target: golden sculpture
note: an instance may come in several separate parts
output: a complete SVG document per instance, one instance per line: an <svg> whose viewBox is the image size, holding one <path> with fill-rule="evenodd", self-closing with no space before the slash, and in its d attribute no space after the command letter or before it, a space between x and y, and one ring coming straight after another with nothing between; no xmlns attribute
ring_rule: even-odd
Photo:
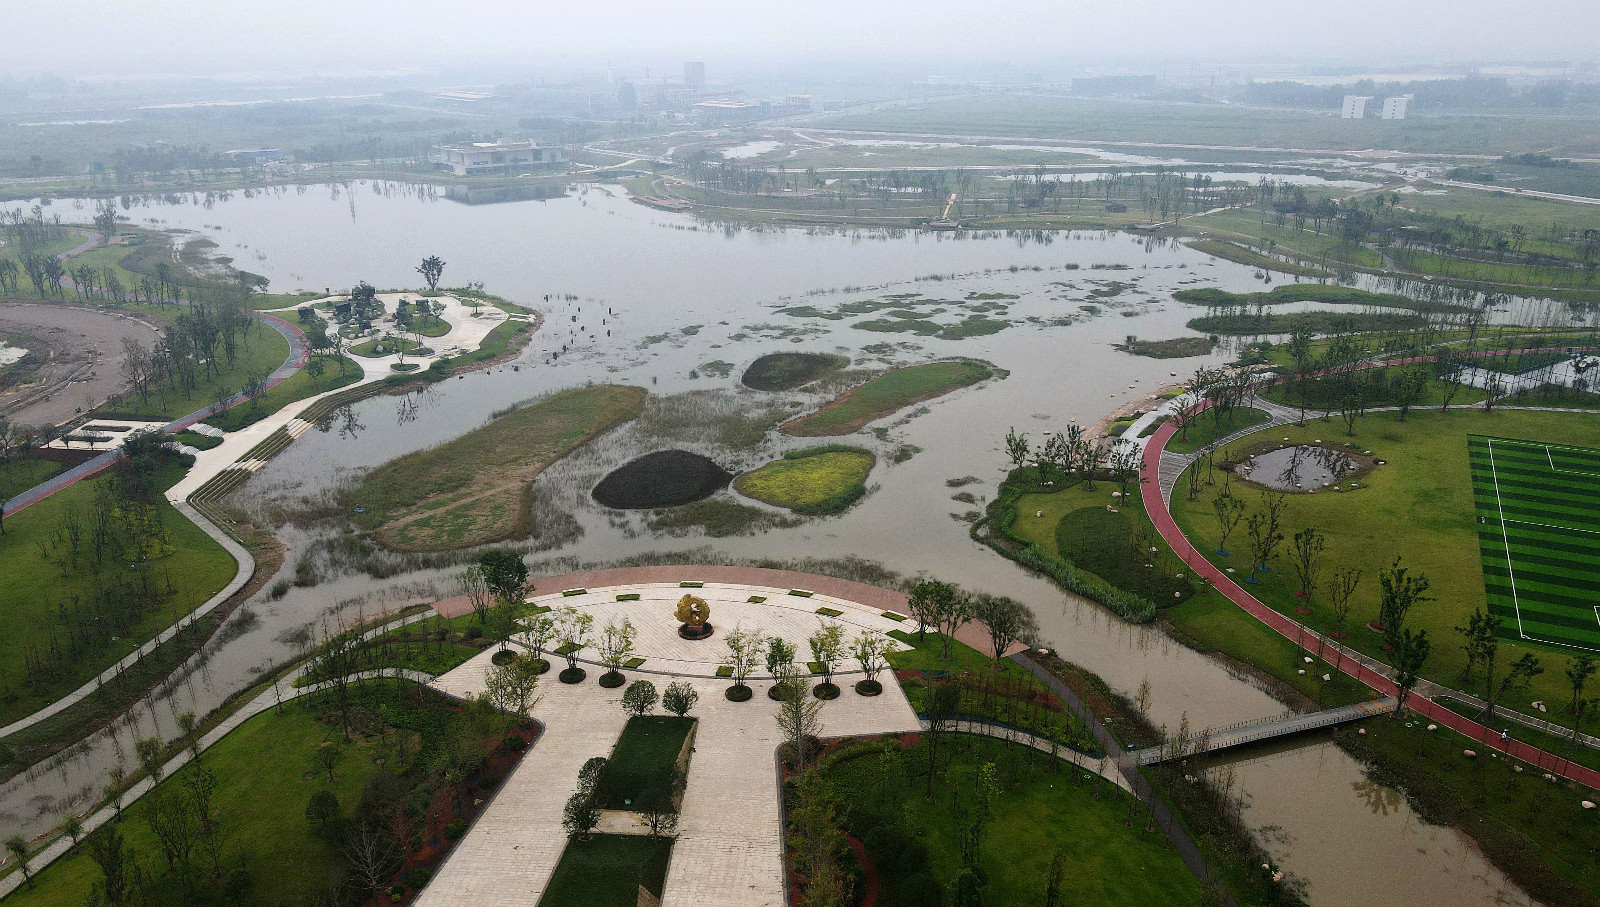
<svg viewBox="0 0 1600 907"><path fill-rule="evenodd" d="M681 598L676 607L675 615L678 620L692 630L698 631L700 627L708 622L710 615L710 609L708 604L705 600L690 594L686 594Z"/></svg>

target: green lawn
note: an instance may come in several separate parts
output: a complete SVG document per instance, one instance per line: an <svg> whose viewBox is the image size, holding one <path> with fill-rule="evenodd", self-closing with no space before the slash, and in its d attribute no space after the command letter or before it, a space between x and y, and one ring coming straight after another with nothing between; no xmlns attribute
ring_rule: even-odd
<svg viewBox="0 0 1600 907"><path fill-rule="evenodd" d="M539 907L630 907L637 903L637 891L641 885L657 896L662 892L672 843L669 839L655 840L644 836L596 834L588 841L569 839L549 884L538 903Z"/></svg>
<svg viewBox="0 0 1600 907"><path fill-rule="evenodd" d="M361 379L363 374L360 365L346 357L327 360L322 375L314 378L308 369L302 368L255 400L237 405L221 413L209 415L203 421L212 426L225 431L232 431L248 426L292 403L355 383Z"/></svg>
<svg viewBox="0 0 1600 907"><path fill-rule="evenodd" d="M398 351L410 352L421 346L414 340L398 337L375 337L353 345L348 349L352 355L367 358L379 358L393 355Z"/></svg>
<svg viewBox="0 0 1600 907"><path fill-rule="evenodd" d="M733 488L741 494L769 504L808 514L832 513L844 510L865 493L864 483L876 463L874 455L865 450L832 446L791 452L783 458L764 465L735 479Z"/></svg>
<svg viewBox="0 0 1600 907"><path fill-rule="evenodd" d="M352 744L341 743L331 782L316 760L317 751L341 736L336 715L328 722L299 702L281 712L270 711L249 720L202 756L219 781L212 802L223 832L227 863L246 860L256 880L247 895L229 900L230 904L290 907L322 897L335 877L343 874L342 860L335 849L312 834L304 812L311 796L322 789L334 793L346 815L354 810L366 779L379 770L374 757L388 757L390 766L403 773L411 760L399 759L397 743L412 732L388 730L387 736L358 737ZM87 855L79 853L53 863L37 876L35 889L20 889L5 900L6 907L79 907L102 873ZM144 819L147 801L128 806L119 829L145 870L162 876L166 871L155 837ZM444 729L450 714L443 706L395 705L392 696L384 696L382 705L371 703L376 713L406 715L406 726ZM156 903L186 903L182 890L169 890L170 880L155 887ZM181 787L184 771L161 783L168 790ZM418 747L413 739L408 748L414 758ZM205 860L197 846L196 860Z"/></svg>
<svg viewBox="0 0 1600 907"><path fill-rule="evenodd" d="M1248 407L1238 407L1223 415L1218 410L1215 419L1211 410L1203 413L1185 430L1174 435L1165 449L1177 453L1192 453L1221 438L1241 429L1269 421L1271 417L1265 411Z"/></svg>
<svg viewBox="0 0 1600 907"><path fill-rule="evenodd" d="M1363 247L1344 244L1337 237L1315 232L1309 225L1303 231L1294 226L1292 219L1282 226L1275 224L1275 215L1268 213L1264 220L1259 209L1233 209L1210 214L1188 221L1189 230L1205 230L1210 235L1221 232L1248 238L1256 250L1265 249L1277 255L1289 255L1319 265L1325 260L1331 265L1347 263L1363 267L1381 268L1384 262L1379 254ZM1279 261L1246 262L1281 271L1295 266Z"/></svg>
<svg viewBox="0 0 1600 907"><path fill-rule="evenodd" d="M258 376L263 378L284 363L289 355L288 342L276 330L257 320L251 320L241 335L235 359L231 362L219 356L217 373L207 375L202 369L193 388L183 387L176 378L152 388L146 399L131 391L120 398L109 401L95 414L102 418L123 418L153 420L175 419L213 404L220 395L231 395L240 391L249 378Z"/></svg>
<svg viewBox="0 0 1600 907"><path fill-rule="evenodd" d="M786 434L801 436L832 436L849 434L874 421L913 403L933 398L989 378L994 372L984 363L968 360L951 360L931 363L892 370L848 391L817 411L784 424L781 429Z"/></svg>
<svg viewBox="0 0 1600 907"><path fill-rule="evenodd" d="M676 716L648 715L629 719L610 756L603 780L604 806L610 809L638 809L653 786L675 762L696 722L694 718L680 718Z"/></svg>
<svg viewBox="0 0 1600 907"><path fill-rule="evenodd" d="M1303 382L1292 376L1261 391L1262 398L1291 407L1300 407L1303 398L1309 410L1337 410L1347 392L1353 387L1362 394L1367 406L1376 407L1398 405L1397 386L1403 379L1405 369L1400 367L1382 367L1362 370L1356 373L1352 382L1341 376L1308 376ZM1467 406L1482 401L1486 395L1481 389L1461 385L1430 377L1412 405L1419 407L1440 406L1449 394L1451 406ZM1411 366L1407 368L1428 368L1428 366Z"/></svg>
<svg viewBox="0 0 1600 907"><path fill-rule="evenodd" d="M912 876L925 871L947 890L962 864L958 821L951 804L974 810L975 777L981 765L993 765L998 786L985 827L979 866L988 874L982 902L993 907L1022 907L1041 903L1051 860L1059 852L1065 867L1060 904L1194 905L1203 902L1200 886L1159 831L1146 831L1142 820L1129 827L1129 796L1100 779L1084 780L1082 770L1058 770L1047 756L991 738L958 736L959 744L945 747L933 781L933 796L925 797L928 772L927 744L863 748L856 757L824 762L822 773L839 807L844 829L864 841L880 873L879 903L893 904L896 890Z"/></svg>
<svg viewBox="0 0 1600 907"><path fill-rule="evenodd" d="M28 458L29 459L15 458L5 462L0 462L0 503L34 487L62 470L62 464L51 460Z"/></svg>
<svg viewBox="0 0 1600 907"><path fill-rule="evenodd" d="M1357 421L1354 444L1388 463L1367 474L1360 489L1340 493L1294 494L1287 497L1282 530L1287 537L1308 526L1317 528L1326 538L1323 575L1347 565L1364 571L1346 630L1346 644L1385 661L1381 636L1365 625L1378 617L1378 573L1397 556L1430 579L1432 600L1414 606L1407 625L1427 630L1434 646L1424 675L1446 685L1458 685L1465 663L1456 627L1486 599L1467 439L1471 433L1534 440L1555 439L1581 446L1600 446L1600 424L1591 415L1500 410L1490 414L1464 409L1442 414L1435 411L1415 412L1404 423L1393 413L1373 413ZM1186 500L1187 479L1180 479L1172 503L1175 520L1199 550L1219 566L1235 568L1237 580L1246 578L1250 557L1242 523L1229 541L1232 557L1216 556L1218 532L1211 502L1220 491L1220 474L1215 487L1202 486L1197 501ZM1279 553L1270 572L1245 587L1264 603L1318 630L1331 633L1335 625L1324 590L1313 591L1310 616L1296 613L1295 580L1286 555ZM1502 704L1527 711L1534 699L1564 704L1571 696L1562 674L1569 653L1553 649L1530 649L1524 643L1502 642L1498 663L1507 665L1525 651L1536 651L1547 668L1527 689L1508 691ZM1346 443L1341 424L1313 420L1304 429L1286 425L1272 430L1292 444L1321 440ZM1253 511L1261 498L1243 482L1232 485ZM1260 440L1250 435L1229 446L1239 451ZM1547 717L1556 721L1571 721L1561 708L1552 707ZM1474 681L1471 690L1482 695L1481 682Z"/></svg>
<svg viewBox="0 0 1600 907"><path fill-rule="evenodd" d="M155 515L169 536L167 552L135 571L111 553L96 568L88 528L74 567L68 541L57 537L71 515L85 528L91 523L96 496L114 481L108 473L71 486L5 519L6 533L0 539L0 619L9 629L0 636L0 724L19 719L71 691L210 598L233 578L238 566L223 548L156 494ZM93 620L102 595L114 595L122 602L146 584L158 601L118 638L93 645L76 662L65 658L29 680L27 665L30 651L41 657L65 637L58 608L79 609L73 626ZM155 485L166 489L183 475L183 467L174 460L160 470ZM41 551L41 542L50 548L50 558Z"/></svg>

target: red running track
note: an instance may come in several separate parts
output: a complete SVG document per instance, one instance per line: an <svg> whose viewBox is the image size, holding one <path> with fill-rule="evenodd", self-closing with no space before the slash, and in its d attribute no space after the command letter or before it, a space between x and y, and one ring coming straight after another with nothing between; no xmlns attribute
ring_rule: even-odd
<svg viewBox="0 0 1600 907"><path fill-rule="evenodd" d="M1153 479L1140 485L1143 503L1156 529L1181 559L1231 601L1299 647L1303 639L1320 639L1317 634L1260 602L1199 552L1175 525L1157 480L1161 453L1177 428L1169 419L1151 436L1144 450L1143 469L1145 475ZM1541 770L1579 782L1591 788L1600 789L1600 772L1515 739L1503 742L1499 732L1455 713L1414 692L1407 697L1408 708L1430 720L1453 729L1489 748L1501 751L1536 766ZM1397 696L1399 691L1392 680L1357 661L1344 660L1338 669L1384 695Z"/></svg>

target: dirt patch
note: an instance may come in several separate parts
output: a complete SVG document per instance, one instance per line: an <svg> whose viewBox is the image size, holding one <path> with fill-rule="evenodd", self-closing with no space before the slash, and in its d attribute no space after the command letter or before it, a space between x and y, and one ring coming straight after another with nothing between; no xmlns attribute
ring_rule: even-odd
<svg viewBox="0 0 1600 907"><path fill-rule="evenodd" d="M148 322L122 313L113 313L65 302L41 303L0 303L0 333L28 337L30 350L37 342L42 361L30 368L26 382L0 389L0 413L16 423L56 426L128 389L118 367L124 338L131 338L148 347L158 339L158 330Z"/></svg>
<svg viewBox="0 0 1600 907"><path fill-rule="evenodd" d="M728 486L733 476L709 458L683 450L665 450L650 453L631 461L604 477L592 491L593 498L604 506L616 509L647 509L680 506L704 499Z"/></svg>
<svg viewBox="0 0 1600 907"><path fill-rule="evenodd" d="M825 375L839 370L849 365L849 358L830 354L782 352L764 355L755 360L746 370L740 382L753 389L767 391L786 391L800 387Z"/></svg>

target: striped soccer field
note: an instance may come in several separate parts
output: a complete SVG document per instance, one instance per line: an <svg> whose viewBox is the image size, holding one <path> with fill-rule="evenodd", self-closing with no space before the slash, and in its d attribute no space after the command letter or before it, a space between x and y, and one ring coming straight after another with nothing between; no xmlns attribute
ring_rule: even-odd
<svg viewBox="0 0 1600 907"><path fill-rule="evenodd" d="M1562 445L1473 435L1467 438L1488 610L1502 619L1505 637L1600 652L1600 450Z"/></svg>

